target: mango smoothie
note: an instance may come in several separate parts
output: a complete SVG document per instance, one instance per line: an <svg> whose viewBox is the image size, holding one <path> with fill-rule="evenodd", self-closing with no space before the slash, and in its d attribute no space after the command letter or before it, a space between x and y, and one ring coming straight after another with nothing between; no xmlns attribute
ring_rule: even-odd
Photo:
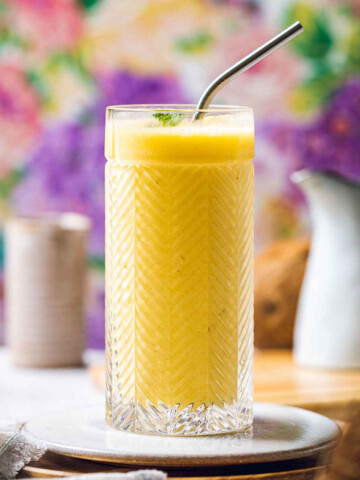
<svg viewBox="0 0 360 480"><path fill-rule="evenodd" d="M175 111L169 113L133 112L109 107L107 116L105 154L108 161L106 167L106 345L107 367L107 422L116 428L148 433L169 434L203 434L244 429L251 423L252 409L253 249L253 179L254 133L252 110L245 108L211 112L201 120L192 122L190 114Z"/></svg>

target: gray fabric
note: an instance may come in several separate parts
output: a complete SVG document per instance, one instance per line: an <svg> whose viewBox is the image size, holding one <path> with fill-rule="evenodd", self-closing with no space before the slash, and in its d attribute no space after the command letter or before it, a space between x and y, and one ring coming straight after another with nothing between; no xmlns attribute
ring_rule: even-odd
<svg viewBox="0 0 360 480"><path fill-rule="evenodd" d="M8 350L0 347L0 377L2 381L0 388L0 396L1 402L0 417L7 420L0 422L0 480L10 480L29 462L38 460L45 451L38 445L30 445L21 434L21 426L31 418L43 415L55 414L59 410L88 405L90 398L92 404L99 404L103 409L104 394L96 389L92 383L85 368L69 369L27 369L15 367L11 362ZM162 480L166 479L166 474L153 470L144 470L127 474L119 473L83 475L69 478L76 480L82 479L107 480ZM86 363L91 364L97 364L103 361L104 352L87 352Z"/></svg>
<svg viewBox="0 0 360 480"><path fill-rule="evenodd" d="M21 424L0 423L0 480L12 480L24 466L33 461L39 460L46 450L39 445L29 443L21 433ZM157 470L140 470L135 472L121 473L91 474L67 477L70 480L83 480L87 479L92 480L165 480L168 476L164 473Z"/></svg>
<svg viewBox="0 0 360 480"><path fill-rule="evenodd" d="M0 479L5 480L13 479L20 470L29 462L39 460L45 452L45 449L38 445L30 444L21 433L21 425L7 424L8 425L2 424L0 427Z"/></svg>

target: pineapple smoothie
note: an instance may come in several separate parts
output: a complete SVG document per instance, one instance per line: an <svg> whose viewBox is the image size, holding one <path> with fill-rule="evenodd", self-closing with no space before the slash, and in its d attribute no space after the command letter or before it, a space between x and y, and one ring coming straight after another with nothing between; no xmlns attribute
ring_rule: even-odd
<svg viewBox="0 0 360 480"><path fill-rule="evenodd" d="M238 430L251 421L252 390L253 254L253 179L254 133L252 110L246 108L212 111L201 120L192 122L190 114L174 111L130 114L110 107L107 116L105 154L108 161L106 167L106 296L107 422L116 428L149 433L191 434Z"/></svg>

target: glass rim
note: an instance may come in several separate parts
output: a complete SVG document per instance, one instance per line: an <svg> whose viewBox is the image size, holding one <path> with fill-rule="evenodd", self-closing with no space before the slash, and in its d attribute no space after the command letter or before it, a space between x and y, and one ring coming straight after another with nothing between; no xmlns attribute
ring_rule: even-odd
<svg viewBox="0 0 360 480"><path fill-rule="evenodd" d="M157 104L133 104L115 105L107 106L106 109L109 112L114 112L133 113L140 112L144 113L149 112L163 112L184 113L193 114L197 112L208 113L232 113L253 112L252 107L231 105L211 105L207 108L203 109L197 109L195 104L164 104L161 103Z"/></svg>

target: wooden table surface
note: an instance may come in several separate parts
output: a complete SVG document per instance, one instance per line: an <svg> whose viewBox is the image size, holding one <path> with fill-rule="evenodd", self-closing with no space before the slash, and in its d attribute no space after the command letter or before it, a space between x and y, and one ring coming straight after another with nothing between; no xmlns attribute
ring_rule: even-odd
<svg viewBox="0 0 360 480"><path fill-rule="evenodd" d="M292 353L287 350L265 350L256 352L254 366L254 377L255 401L262 402L268 402L296 406L317 412L338 420L346 420L347 407L354 402L360 403L360 370L329 370L312 369L298 366L293 362Z"/></svg>
<svg viewBox="0 0 360 480"><path fill-rule="evenodd" d="M346 408L353 402L360 402L360 370L334 370L330 371L300 367L293 362L292 353L288 350L259 350L255 352L254 369L254 381L255 401L289 405L303 408L317 412L338 420L346 420ZM103 364L91 368L90 373L95 383L100 390L105 390L105 374Z"/></svg>

